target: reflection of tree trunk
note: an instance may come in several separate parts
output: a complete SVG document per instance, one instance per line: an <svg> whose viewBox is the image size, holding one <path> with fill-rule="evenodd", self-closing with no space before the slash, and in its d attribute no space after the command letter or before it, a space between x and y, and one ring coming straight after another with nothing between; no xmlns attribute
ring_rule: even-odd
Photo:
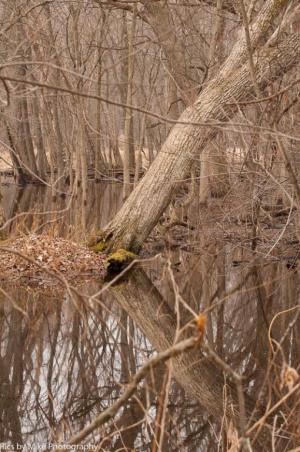
<svg viewBox="0 0 300 452"><path fill-rule="evenodd" d="M10 369L8 369L4 359L0 357L0 384L1 392L4 396L0 397L0 415L1 419L5 419L5 425L0 426L0 442L5 441L10 437L12 437L12 442L16 448L16 444L22 444L22 439L20 418L18 412L17 403L18 405L18 400L15 394L13 385L9 379L9 373ZM7 431L8 427L12 435Z"/></svg>
<svg viewBox="0 0 300 452"><path fill-rule="evenodd" d="M215 256L216 250L214 249L214 245L205 244L205 241L203 240L202 248L205 250L201 258L201 268L202 288L201 301L203 306L205 310L208 310L207 319L207 337L211 346L213 343L214 336L213 334L212 315L210 309L211 307L210 302L211 304L212 287L214 270L216 257Z"/></svg>
<svg viewBox="0 0 300 452"><path fill-rule="evenodd" d="M268 296L264 282L259 269L255 266L253 269L253 280L250 284L256 288L256 295L257 317L257 324L255 340L256 340L256 346L254 352L254 356L257 362L256 386L260 388L263 380L266 368L268 364L268 354L269 350L268 337L268 326L267 312L272 310L272 297Z"/></svg>
<svg viewBox="0 0 300 452"><path fill-rule="evenodd" d="M52 388L53 380L53 376L55 364L55 358L57 351L58 338L61 326L61 308L57 304L56 315L54 321L53 332L53 336L49 338L50 349L49 352L49 359L47 369L47 382L48 404L48 419L50 427L54 428L56 424L56 421L54 409L54 400ZM74 349L77 350L77 348Z"/></svg>
<svg viewBox="0 0 300 452"><path fill-rule="evenodd" d="M138 269L133 272L128 283L111 288L110 291L119 303L128 313L141 329L157 351L161 351L173 345L176 328L176 316L167 303L163 299L158 291L148 278L143 270ZM209 412L218 417L224 413L224 409L227 409L229 416L232 416L232 411L223 405L223 396L224 380L222 372L214 363L209 360L204 358L200 350L195 350L185 354L183 357L174 359L173 366L174 372L174 376L184 389L198 400ZM252 409L251 402L248 400L248 410Z"/></svg>
<svg viewBox="0 0 300 452"><path fill-rule="evenodd" d="M293 310L278 317L272 329L272 336L279 344L285 335L285 339L282 345L286 360L289 357L295 357L294 363L290 363L296 367L297 367L299 361L296 356L300 356L300 350L297 344L300 345L300 338L298 333L297 335L297 329L299 332L299 318L300 314L297 310ZM295 307L295 297L299 292L299 276L298 272L294 272L286 269L285 265L280 265L278 270L280 285L280 295L277 300L276 307L277 312L283 312L291 308ZM291 325L294 324L294 334L292 331ZM294 347L296 353L291 353ZM290 333L286 334L288 330Z"/></svg>
<svg viewBox="0 0 300 452"><path fill-rule="evenodd" d="M291 364L295 367L299 364L300 360L300 311L298 308L298 310L295 314L294 313L296 322L295 322L293 330L293 338L291 341L291 354L294 358L294 363ZM297 287L299 287L299 271L295 276Z"/></svg>
<svg viewBox="0 0 300 452"><path fill-rule="evenodd" d="M217 287L218 293L226 293L226 249L225 247L218 251L218 256L216 264L217 266ZM224 303L222 303L217 310L217 320L216 345L216 349L219 356L223 359L224 345Z"/></svg>
<svg viewBox="0 0 300 452"><path fill-rule="evenodd" d="M131 374L129 366L129 353L130 353L128 341L127 330L128 316L126 312L127 311L122 310L120 321L121 333L121 341L120 350L121 354L120 358L121 362L121 371L120 380L123 384L128 382L130 378L130 374Z"/></svg>
<svg viewBox="0 0 300 452"><path fill-rule="evenodd" d="M137 391L136 396L129 401L120 418L113 424L113 429L119 437L115 444L113 449L111 439L104 439L100 446L105 450L122 450L125 446L128 450L133 450L135 441L143 425L140 421L144 418L147 407L151 406L155 401L157 395L160 391L162 386L165 369L165 364L159 364L146 379L143 386Z"/></svg>
<svg viewBox="0 0 300 452"><path fill-rule="evenodd" d="M17 151L16 144L16 140L15 140L10 126L8 121L6 119L5 122L6 129L9 145L9 150L14 169L16 173L18 183L21 185L24 185L26 180L25 173L24 169L22 165L21 160Z"/></svg>
<svg viewBox="0 0 300 452"><path fill-rule="evenodd" d="M228 106L233 98L237 101L246 97L252 90L252 80L250 75L248 61L236 71L236 66L241 57L233 52L216 78L211 81L192 107L187 108L180 118L185 125L179 124L175 125L153 163L144 177L128 199L112 222L105 229L109 249L123 247L138 251L166 208L169 204L178 182L182 180L190 169L194 158L216 135L216 130L212 128L204 129L193 124L206 122L210 120L221 121L226 121L236 112L236 106L232 105ZM296 63L300 52L300 42L299 35L292 35L284 40L277 42L276 46L266 48L260 51L259 57L256 69L258 83L261 89L265 87L272 71L272 79L282 75L282 70L288 70Z"/></svg>
<svg viewBox="0 0 300 452"><path fill-rule="evenodd" d="M22 314L14 309L12 309L9 319L9 328L8 339L5 356L0 358L0 387L1 391L0 404L0 418L3 422L0 422L0 442L7 441L10 437L15 449L18 444L23 444L21 429L20 417L18 411L18 403L22 394L23 388L23 368L22 357L23 353L22 342Z"/></svg>

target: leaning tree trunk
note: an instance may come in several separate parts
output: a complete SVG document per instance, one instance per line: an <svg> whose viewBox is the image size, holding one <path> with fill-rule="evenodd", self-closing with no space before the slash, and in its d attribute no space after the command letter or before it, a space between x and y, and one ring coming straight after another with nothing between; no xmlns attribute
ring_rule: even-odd
<svg viewBox="0 0 300 452"><path fill-rule="evenodd" d="M247 98L252 91L253 85L246 56L242 66L236 71L237 63L243 60L240 52L235 48L217 77L212 80L193 105L185 110L172 130L158 155L144 177L115 217L106 227L102 239L105 243L108 251L121 247L138 251L156 224L169 203L176 188L177 183L183 179L191 166L193 159L215 136L221 121L228 121L237 111L236 101ZM254 54L256 75L258 86L262 89L296 64L300 53L300 34L293 34L285 39L276 41L276 46L268 45L259 51L259 55Z"/></svg>
<svg viewBox="0 0 300 452"><path fill-rule="evenodd" d="M179 97L187 108L195 101L199 88L205 82L199 80L191 67L188 52L186 52L184 39L179 36L170 6L166 0L159 0L155 2L147 0L140 0L144 7L144 14L147 21L152 28L159 44L166 58L166 64L171 75L177 86ZM203 159L201 164L200 203L206 204L209 194L220 197L225 195L229 186L229 176L224 154L218 147L212 153L209 148L205 150L208 157ZM251 34L251 54L259 44L263 45L267 38L267 33L274 19L282 7L287 4L289 0L268 0L263 5L254 26L250 26ZM205 3L215 7L214 21L209 58L209 70L206 80L212 80L212 75L216 73L216 66L214 62L219 51L218 46L223 30L222 10L231 6L231 12L240 14L240 0L233 2L221 0L210 2L206 0ZM232 71L231 61L235 60L236 68L243 63L243 59L249 54L249 42L247 46L245 32L242 28L238 41L243 45L238 44L232 52L227 65ZM199 58L198 64L206 66ZM207 177L212 170L214 177Z"/></svg>

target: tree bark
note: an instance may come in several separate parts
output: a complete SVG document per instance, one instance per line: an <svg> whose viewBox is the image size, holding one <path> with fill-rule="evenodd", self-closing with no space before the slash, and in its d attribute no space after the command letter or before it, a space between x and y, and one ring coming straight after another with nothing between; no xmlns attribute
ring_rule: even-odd
<svg viewBox="0 0 300 452"><path fill-rule="evenodd" d="M121 247L138 251L156 224L169 203L174 193L178 182L182 180L190 169L193 159L216 136L217 128L208 124L228 121L237 111L235 103L242 99L247 99L253 90L253 85L247 60L247 50L244 41L234 49L218 75L207 85L194 104L186 109L181 116L178 123L173 128L159 153L143 179L132 193L116 216L107 226L104 231L104 238L106 242L108 251ZM293 34L284 39L273 42L254 54L255 67L258 86L262 89L296 64L300 54L300 34ZM256 24L253 28L253 42L259 38Z"/></svg>

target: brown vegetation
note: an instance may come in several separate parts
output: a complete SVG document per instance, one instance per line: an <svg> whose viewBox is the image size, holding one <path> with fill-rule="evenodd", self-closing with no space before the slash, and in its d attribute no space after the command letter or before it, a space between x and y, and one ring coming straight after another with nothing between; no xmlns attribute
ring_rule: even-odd
<svg viewBox="0 0 300 452"><path fill-rule="evenodd" d="M300 350L299 261L300 253L299 104L300 6L297 0L150 0L128 1L103 0L46 1L0 0L0 177L0 238L0 267L0 445L17 451L24 445L29 450L50 442L62 450L74 445L99 451L135 451L290 452L298 449L300 440ZM115 272L103 282L105 267Z"/></svg>

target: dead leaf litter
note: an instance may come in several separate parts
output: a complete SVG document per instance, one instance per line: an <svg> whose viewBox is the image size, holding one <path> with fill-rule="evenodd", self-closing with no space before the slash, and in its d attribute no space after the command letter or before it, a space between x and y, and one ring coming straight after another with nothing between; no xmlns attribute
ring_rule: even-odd
<svg viewBox="0 0 300 452"><path fill-rule="evenodd" d="M75 285L78 280L97 276L102 278L105 272L103 263L105 256L92 251L82 244L73 242L59 237L54 238L46 235L42 235L30 234L2 244L4 246L11 249L11 252L5 251L1 251L0 267L0 279L17 279L21 277L41 280L44 276L48 281L51 276L44 271L41 266L55 273L59 273L64 276L67 281ZM13 253L14 251L22 254L35 261L38 265L25 259L21 256Z"/></svg>

